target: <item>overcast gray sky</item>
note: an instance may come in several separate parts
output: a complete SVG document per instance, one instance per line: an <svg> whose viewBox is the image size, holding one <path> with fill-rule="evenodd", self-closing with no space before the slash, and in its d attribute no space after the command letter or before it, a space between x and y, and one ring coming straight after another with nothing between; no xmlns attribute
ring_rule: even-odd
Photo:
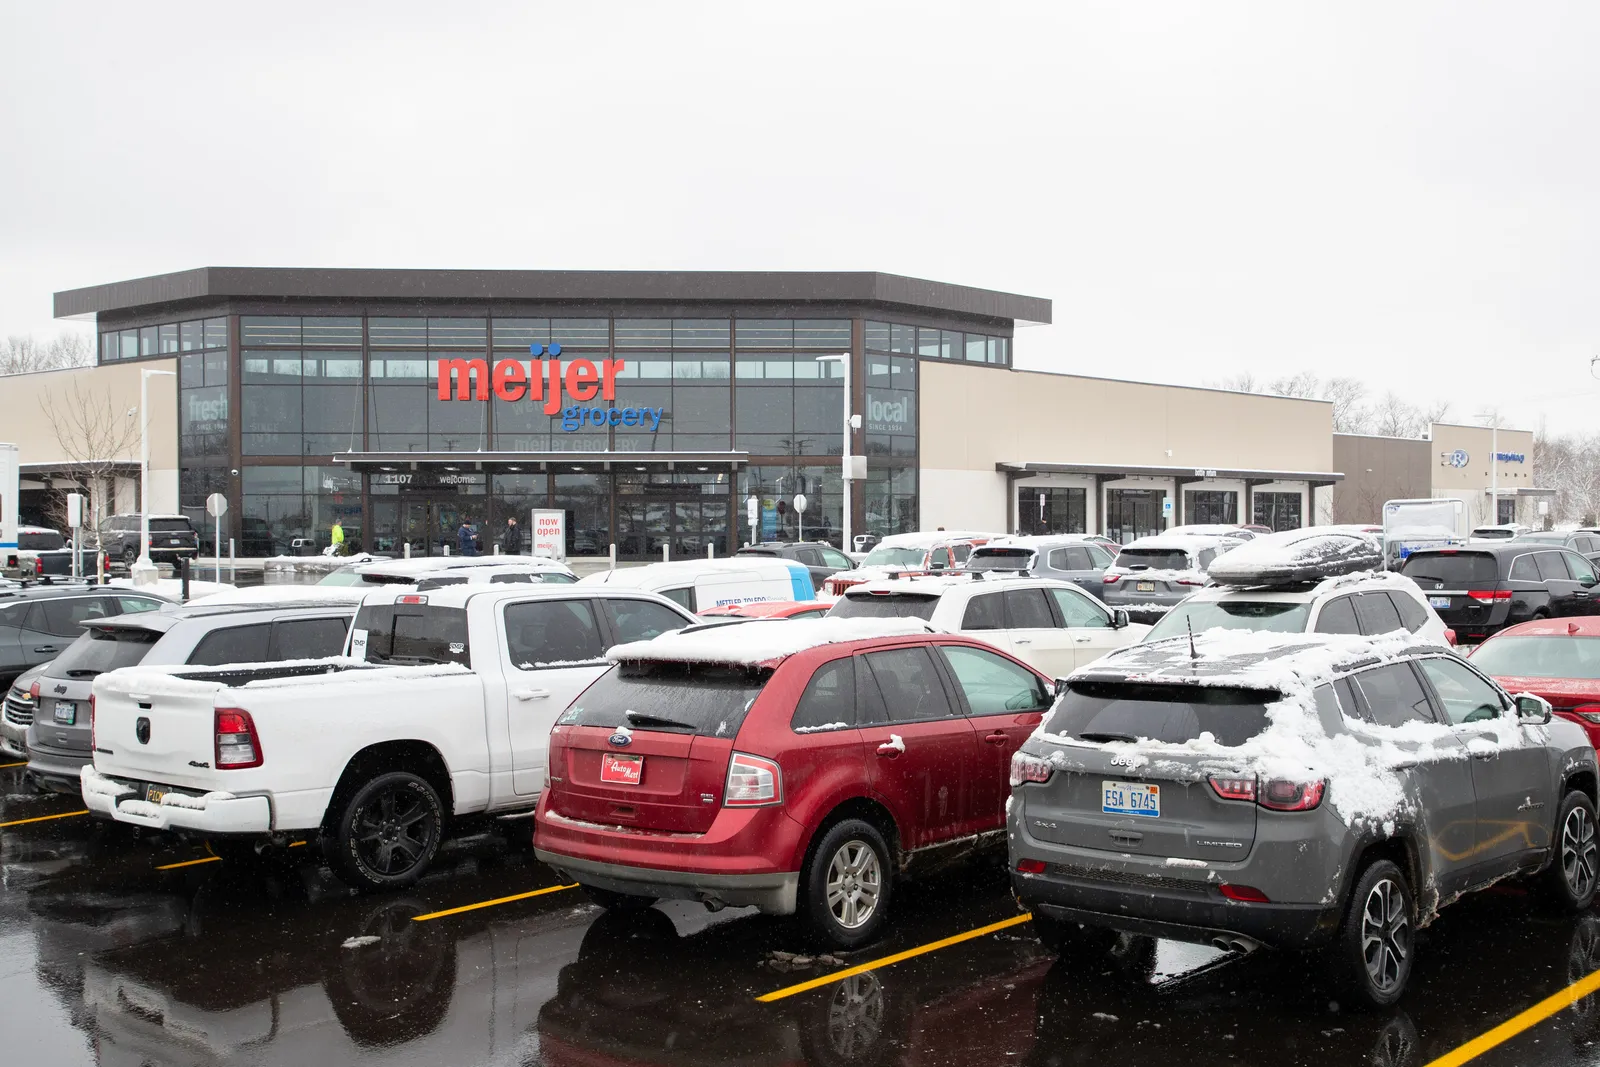
<svg viewBox="0 0 1600 1067"><path fill-rule="evenodd" d="M1359 377L1418 401L1447 398L1457 418L1494 404L1517 425L1587 431L1600 387L1588 364L1600 347L1596 318L1600 4L1441 3L700 4L61 4L0 0L0 334L51 331L52 291L205 265L882 270L1052 298L1056 324L1019 330L1017 361L1026 367L1196 384L1245 371L1268 377L1304 369Z"/></svg>

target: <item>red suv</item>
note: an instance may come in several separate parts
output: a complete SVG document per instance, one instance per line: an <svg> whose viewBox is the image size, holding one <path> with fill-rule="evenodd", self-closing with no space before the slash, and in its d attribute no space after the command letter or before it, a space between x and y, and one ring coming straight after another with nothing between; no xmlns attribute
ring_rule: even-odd
<svg viewBox="0 0 1600 1067"><path fill-rule="evenodd" d="M886 918L894 880L911 861L1003 832L1010 757L1037 725L1053 700L1050 680L1017 660L973 639L926 633L916 621L823 619L751 624L662 637L611 650L618 665L595 682L559 717L549 742L550 779L539 803L535 835L536 855L607 908L642 908L659 898L698 899L711 908L753 905L770 914L802 913L825 942L845 949L875 938Z"/></svg>

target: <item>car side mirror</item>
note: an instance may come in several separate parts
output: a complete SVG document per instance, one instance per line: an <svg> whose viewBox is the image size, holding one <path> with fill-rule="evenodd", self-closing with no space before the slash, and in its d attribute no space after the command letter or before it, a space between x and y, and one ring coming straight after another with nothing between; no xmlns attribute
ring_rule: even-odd
<svg viewBox="0 0 1600 1067"><path fill-rule="evenodd" d="M1585 588L1591 588L1600 583L1593 577L1588 577L1590 578L1581 579L1580 584Z"/></svg>
<svg viewBox="0 0 1600 1067"><path fill-rule="evenodd" d="M1128 611L1122 608L1113 609L1113 628L1118 629L1126 628L1130 623L1130 617Z"/></svg>
<svg viewBox="0 0 1600 1067"><path fill-rule="evenodd" d="M1527 693L1522 693L1513 698L1517 709L1519 725L1547 725L1552 719L1552 705L1542 697Z"/></svg>

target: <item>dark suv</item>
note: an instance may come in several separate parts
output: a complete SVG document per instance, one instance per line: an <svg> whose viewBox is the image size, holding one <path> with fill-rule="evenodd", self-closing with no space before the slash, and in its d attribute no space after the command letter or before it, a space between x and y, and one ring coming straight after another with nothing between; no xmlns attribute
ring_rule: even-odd
<svg viewBox="0 0 1600 1067"><path fill-rule="evenodd" d="M820 591L826 579L834 573L854 569L855 564L843 553L824 542L764 542L738 549L736 555L777 557L796 561L807 567L811 575L814 591Z"/></svg>
<svg viewBox="0 0 1600 1067"><path fill-rule="evenodd" d="M1415 581L1445 624L1454 629L1460 642L1478 642L1511 625L1537 618L1600 614L1600 601L1591 592L1599 581L1594 564L1576 551L1559 546L1516 540L1503 543L1480 542L1461 549L1434 549L1412 552L1401 567L1401 573Z"/></svg>
<svg viewBox="0 0 1600 1067"><path fill-rule="evenodd" d="M1542 544L1570 548L1586 556L1591 557L1600 553L1600 532L1582 529L1568 532L1551 531L1535 532L1518 536L1513 543L1519 544Z"/></svg>
<svg viewBox="0 0 1600 1067"><path fill-rule="evenodd" d="M189 518L183 515L151 515L149 519L150 557L153 562L177 565L181 558L194 558L198 551L198 535ZM112 559L118 559L127 564L132 564L139 556L141 533L141 517L138 513L112 516L102 539L102 546Z"/></svg>

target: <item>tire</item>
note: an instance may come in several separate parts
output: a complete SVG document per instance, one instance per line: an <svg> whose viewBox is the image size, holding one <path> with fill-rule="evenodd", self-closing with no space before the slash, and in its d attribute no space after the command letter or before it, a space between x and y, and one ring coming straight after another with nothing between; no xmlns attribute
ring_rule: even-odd
<svg viewBox="0 0 1600 1067"><path fill-rule="evenodd" d="M427 868L439 846L443 829L443 813L438 795L431 785L412 772L396 771L378 775L359 787L339 812L331 829L327 854L332 870L346 883L362 891L397 889L413 884Z"/></svg>
<svg viewBox="0 0 1600 1067"><path fill-rule="evenodd" d="M1600 843L1597 838L1595 806L1583 792L1574 790L1567 793L1561 805L1554 829L1552 845L1554 854L1542 877L1542 888L1546 897L1561 910L1574 913L1586 911L1592 904L1596 895L1597 873L1600 869Z"/></svg>
<svg viewBox="0 0 1600 1067"><path fill-rule="evenodd" d="M658 898L632 895L581 884L580 889L591 902L608 911L621 914L636 913L649 909Z"/></svg>
<svg viewBox="0 0 1600 1067"><path fill-rule="evenodd" d="M138 557L138 551L134 546L126 545L121 549L121 557L123 564L131 566L136 562Z"/></svg>
<svg viewBox="0 0 1600 1067"><path fill-rule="evenodd" d="M1339 986L1354 1008L1381 1008L1393 1005L1402 997L1414 965L1415 906L1408 883L1399 868L1391 861L1379 859L1365 868L1356 882L1348 902L1345 919L1331 952L1333 969Z"/></svg>
<svg viewBox="0 0 1600 1067"><path fill-rule="evenodd" d="M854 949L876 938L886 921L892 888L892 869L889 850L877 828L860 819L846 819L829 828L813 848L801 881L801 914L815 937L830 947L845 950Z"/></svg>

